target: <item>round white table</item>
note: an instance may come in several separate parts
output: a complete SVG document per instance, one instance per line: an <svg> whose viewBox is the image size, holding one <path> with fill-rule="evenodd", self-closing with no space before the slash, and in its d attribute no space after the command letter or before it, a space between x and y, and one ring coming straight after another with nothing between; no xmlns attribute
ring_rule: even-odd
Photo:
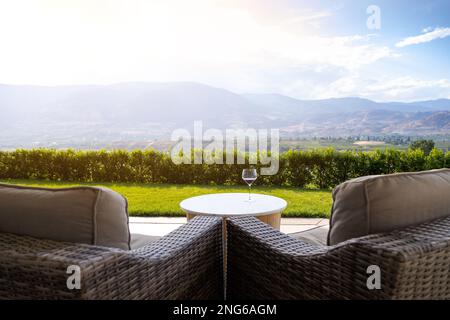
<svg viewBox="0 0 450 320"><path fill-rule="evenodd" d="M198 215L215 216L222 218L222 238L223 260L224 299L226 299L227 263L227 231L226 222L227 218L234 217L254 216L266 223L277 229L280 229L281 212L287 207L287 201L277 197L259 194L251 194L251 201L248 200L248 193L220 193L218 194L211 194L193 197L182 201L180 204L181 209L187 214L187 219L189 220Z"/></svg>
<svg viewBox="0 0 450 320"><path fill-rule="evenodd" d="M220 193L218 194L211 194L193 197L182 201L180 204L181 209L186 212L188 221L197 215L201 215L216 216L224 218L243 216L254 216L266 223L277 229L280 229L280 222L281 212L287 207L287 202L280 198L272 196L259 194L252 194L249 202L247 193Z"/></svg>

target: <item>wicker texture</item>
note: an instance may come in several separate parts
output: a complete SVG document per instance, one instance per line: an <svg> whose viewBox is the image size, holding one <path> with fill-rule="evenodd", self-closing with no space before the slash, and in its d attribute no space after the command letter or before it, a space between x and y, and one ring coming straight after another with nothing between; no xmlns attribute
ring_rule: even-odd
<svg viewBox="0 0 450 320"><path fill-rule="evenodd" d="M4 233L0 233L0 299L190 299L218 299L222 297L221 230L221 219L209 217L197 217L188 223L155 242L136 250L130 251L83 244L66 243ZM69 265L78 265L81 269L81 289L69 290L66 285L68 275L66 271Z"/></svg>
<svg viewBox="0 0 450 320"><path fill-rule="evenodd" d="M433 221L416 227L407 228L388 233L373 235L347 241L331 247L310 245L281 233L252 217L233 219L228 224L228 297L232 299L450 299L450 217ZM381 270L381 290L369 290L366 283L370 274L366 273L368 265L378 265Z"/></svg>

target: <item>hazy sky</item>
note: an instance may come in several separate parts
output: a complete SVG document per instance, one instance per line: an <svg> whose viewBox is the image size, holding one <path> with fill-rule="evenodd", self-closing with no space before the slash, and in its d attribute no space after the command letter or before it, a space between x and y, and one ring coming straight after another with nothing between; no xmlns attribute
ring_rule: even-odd
<svg viewBox="0 0 450 320"><path fill-rule="evenodd" d="M0 0L0 83L13 84L63 85L70 84L104 84L128 81L195 81L228 89L236 92L279 93L305 99L351 96L359 96L381 101L391 100L406 101L424 99L450 98L450 1L442 0L413 1L399 0L346 1L332 0L327 1L201 0ZM381 29L369 29L366 22L370 15L366 10L371 3L380 7Z"/></svg>

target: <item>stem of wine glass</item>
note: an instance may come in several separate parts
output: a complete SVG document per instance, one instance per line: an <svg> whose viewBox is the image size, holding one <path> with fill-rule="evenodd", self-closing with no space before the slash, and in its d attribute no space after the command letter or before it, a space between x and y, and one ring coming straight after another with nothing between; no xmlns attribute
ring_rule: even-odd
<svg viewBox="0 0 450 320"><path fill-rule="evenodd" d="M248 199L250 202L251 198L251 183L249 186L249 199Z"/></svg>

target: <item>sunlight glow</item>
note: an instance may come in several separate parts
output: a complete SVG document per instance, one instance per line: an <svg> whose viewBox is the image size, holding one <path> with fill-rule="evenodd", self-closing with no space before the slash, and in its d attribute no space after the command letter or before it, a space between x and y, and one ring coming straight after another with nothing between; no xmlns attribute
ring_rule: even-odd
<svg viewBox="0 0 450 320"><path fill-rule="evenodd" d="M431 96L448 97L448 90L441 80L449 80L443 74L434 75L443 68L426 69L426 76L411 73L417 63L411 63L412 57L404 47L395 44L411 41L430 44L435 37L443 38L447 28L430 29L418 37L388 39L383 29L375 34L365 29L366 11L361 9L359 18L364 29L356 28L357 32L341 31L329 27L330 23L338 21L345 28L347 24L344 10L334 9L325 3L318 7L304 1L283 1L277 2L254 0L13 0L0 0L0 84L66 85L71 84L106 84L131 81L193 81L227 89L236 92L275 92L305 99L359 95L376 98L385 92L376 93L366 89L382 87L384 83L400 84L405 77L416 79L408 91L392 89L387 99L408 99ZM434 83L433 92L425 83Z"/></svg>
<svg viewBox="0 0 450 320"><path fill-rule="evenodd" d="M4 48L1 53L1 69L0 82L39 84L108 83L120 81L139 80L164 81L198 79L198 74L208 77L220 70L227 70L232 73L239 73L242 69L301 64L309 63L330 64L350 68L373 61L390 54L388 48L373 48L368 45L353 46L353 42L360 39L345 38L325 38L303 34L301 24L311 18L298 16L295 24L288 25L265 18L264 11L218 1L165 1L122 0L68 1L44 0L36 1L1 1L0 20L0 32Z"/></svg>

